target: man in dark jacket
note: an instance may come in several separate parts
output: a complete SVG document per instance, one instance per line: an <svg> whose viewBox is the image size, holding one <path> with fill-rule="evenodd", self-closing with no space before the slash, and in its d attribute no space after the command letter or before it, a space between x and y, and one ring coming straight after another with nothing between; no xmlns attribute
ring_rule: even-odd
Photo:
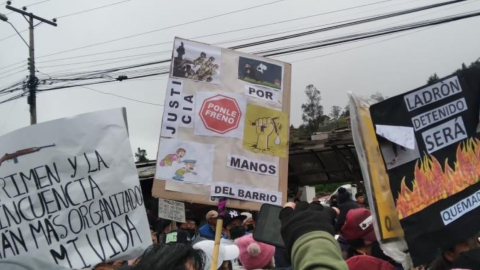
<svg viewBox="0 0 480 270"><path fill-rule="evenodd" d="M339 215L338 215L336 224L335 225L335 231L338 232L340 231L345 222L345 219L347 214L349 210L355 209L359 207L357 203L351 199L351 195L344 187L338 189L338 196L337 194L338 202L338 207L340 211Z"/></svg>

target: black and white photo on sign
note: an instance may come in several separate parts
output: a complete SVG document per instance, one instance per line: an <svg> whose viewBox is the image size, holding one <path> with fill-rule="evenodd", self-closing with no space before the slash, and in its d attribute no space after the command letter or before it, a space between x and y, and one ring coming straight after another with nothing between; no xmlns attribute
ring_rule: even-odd
<svg viewBox="0 0 480 270"><path fill-rule="evenodd" d="M269 87L278 90L282 90L283 78L283 67L279 65L274 64L267 62L240 56L239 58L238 75L238 79L249 83L256 84Z"/></svg>
<svg viewBox="0 0 480 270"><path fill-rule="evenodd" d="M409 162L420 158L420 154L418 150L418 147L415 143L415 149L413 150L401 145L392 142L382 137L377 137L378 141L387 169L389 170Z"/></svg>
<svg viewBox="0 0 480 270"><path fill-rule="evenodd" d="M216 83L217 85L220 81L221 65L221 49L206 45L176 38L174 44L172 75L173 77L190 79L198 81Z"/></svg>

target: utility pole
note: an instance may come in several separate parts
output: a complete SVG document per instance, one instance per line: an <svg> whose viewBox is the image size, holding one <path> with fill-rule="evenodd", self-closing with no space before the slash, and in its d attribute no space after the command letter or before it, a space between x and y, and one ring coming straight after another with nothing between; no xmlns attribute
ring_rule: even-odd
<svg viewBox="0 0 480 270"><path fill-rule="evenodd" d="M29 92L28 103L30 107L30 121L31 125L37 124L36 105L36 94L38 79L35 74L36 73L35 64L35 58L34 35L34 26L35 28L34 20L38 20L40 25L40 23L44 23L57 27L56 20L57 19L53 19L53 21L50 21L35 15L32 13L26 12L27 7L23 7L23 10L18 9L10 6L12 1L8 1L6 8L12 11L23 15L29 24L29 45L27 44L29 48L29 57L28 61L29 65L29 77L28 84Z"/></svg>

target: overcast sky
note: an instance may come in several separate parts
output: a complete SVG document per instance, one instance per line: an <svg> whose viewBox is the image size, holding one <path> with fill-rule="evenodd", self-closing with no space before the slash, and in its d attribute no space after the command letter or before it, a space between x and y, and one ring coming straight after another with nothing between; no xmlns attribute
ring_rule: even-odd
<svg viewBox="0 0 480 270"><path fill-rule="evenodd" d="M348 91L368 96L378 91L386 96L393 96L423 85L431 74L436 73L440 76L448 75L464 63L469 64L480 57L480 36L478 32L480 21L478 17L415 32L408 32L334 47L278 57L275 59L293 63L291 114L291 123L297 126L301 123L301 105L305 100L304 90L306 85L313 84L321 91L323 105L327 114L333 105L346 106ZM159 52L171 49L171 44L167 44L140 49L46 63L46 61L170 41L176 36L187 38L271 23L378 2L382 3L335 13L244 31L197 39L203 42L214 44L229 40L336 22L440 2L436 0L308 0L285 0L265 6L132 38L48 57L38 58L37 67L41 72L54 75L64 70L76 68L80 71L106 68L153 61L170 57L167 53L100 66L89 67L106 62L96 62L72 65L76 63L147 53ZM254 0L232 1L210 0L200 1L132 0L109 7L57 20L60 26L39 25L35 32L36 55L40 56L162 28L276 1L272 0ZM150 159L156 156L163 107L141 103L80 88L71 88L38 95L37 113L39 122L110 108L127 107L132 147L146 148ZM268 45L245 49L249 52L323 38L392 26L480 9L480 1L470 0L463 3L395 18ZM152 103L163 104L167 78L159 76L141 80L91 86L92 89ZM22 80L28 74L26 64L28 49L17 35L0 42L0 88ZM50 0L29 7L29 11L48 19L122 1L118 0L92 0L72 1ZM0 105L0 135L28 125L29 115L26 98ZM25 21L19 14L8 14L9 19L20 31L28 27ZM9 25L0 21L0 40L15 33ZM17 7L42 2L42 0L13 0L13 6ZM1 68L23 60L26 62L5 69ZM10 13L1 6L0 13ZM1 78L23 70L18 74ZM233 44L223 43L227 48ZM23 38L29 38L26 31ZM66 66L47 67L62 64Z"/></svg>

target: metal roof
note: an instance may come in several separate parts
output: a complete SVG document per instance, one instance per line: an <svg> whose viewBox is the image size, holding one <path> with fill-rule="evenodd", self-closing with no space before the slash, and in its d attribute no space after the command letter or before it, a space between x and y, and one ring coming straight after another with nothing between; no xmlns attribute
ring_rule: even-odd
<svg viewBox="0 0 480 270"><path fill-rule="evenodd" d="M351 131L347 129L325 133L325 140L307 141L300 143L295 143L290 145L289 160L289 186L299 186L325 184L343 182L357 182L362 181L361 171L351 135ZM140 180L152 179L155 173L156 161L150 161L143 163L137 163L137 169Z"/></svg>

